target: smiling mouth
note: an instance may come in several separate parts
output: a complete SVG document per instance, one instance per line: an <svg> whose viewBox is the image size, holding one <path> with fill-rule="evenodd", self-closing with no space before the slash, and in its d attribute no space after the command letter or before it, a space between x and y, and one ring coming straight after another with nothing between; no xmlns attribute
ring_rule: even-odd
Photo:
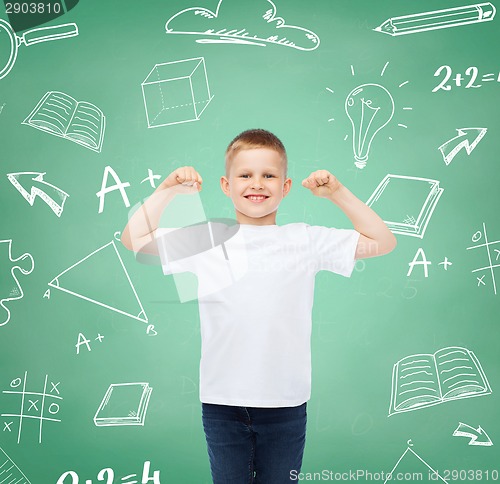
<svg viewBox="0 0 500 484"><path fill-rule="evenodd" d="M263 195L248 195L243 198L245 198L253 202L261 202L265 200L270 197Z"/></svg>

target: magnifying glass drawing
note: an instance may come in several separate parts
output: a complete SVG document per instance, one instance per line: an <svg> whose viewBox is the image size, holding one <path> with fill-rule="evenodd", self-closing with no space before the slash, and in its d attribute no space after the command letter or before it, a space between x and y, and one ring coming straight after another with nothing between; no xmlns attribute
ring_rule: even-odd
<svg viewBox="0 0 500 484"><path fill-rule="evenodd" d="M0 18L0 79L6 77L12 69L17 57L18 48L22 44L29 46L37 43L61 39L71 37L78 35L78 28L75 23L71 23L28 30L21 36L16 35L10 24Z"/></svg>

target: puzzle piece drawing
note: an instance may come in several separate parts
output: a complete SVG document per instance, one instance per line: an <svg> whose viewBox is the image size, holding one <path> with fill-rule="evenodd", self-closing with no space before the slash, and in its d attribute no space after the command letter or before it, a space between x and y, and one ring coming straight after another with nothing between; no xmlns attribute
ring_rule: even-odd
<svg viewBox="0 0 500 484"><path fill-rule="evenodd" d="M34 261L32 256L28 253L23 254L17 258L13 258L11 250L12 239L0 240L0 308L6 312L0 311L0 326L7 324L10 319L11 312L5 304L7 302L18 300L22 298L24 294L15 273L16 269L24 275L30 274L34 268ZM7 277L8 273L13 277Z"/></svg>

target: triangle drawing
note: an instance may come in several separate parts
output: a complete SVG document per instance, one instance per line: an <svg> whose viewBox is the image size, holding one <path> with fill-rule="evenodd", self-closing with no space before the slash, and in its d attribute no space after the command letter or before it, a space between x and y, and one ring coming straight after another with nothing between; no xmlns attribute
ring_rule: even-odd
<svg viewBox="0 0 500 484"><path fill-rule="evenodd" d="M435 470L416 453L412 448L411 438L408 442L408 446L391 471L385 475L389 477L385 480L384 484L394 479L398 473L405 476L405 480L407 481L414 482L410 479L406 479L407 476L414 478L415 481L421 482L448 482Z"/></svg>
<svg viewBox="0 0 500 484"><path fill-rule="evenodd" d="M14 462L5 452L1 447L0 449L0 469L2 469L0 473L0 477L5 477L2 482L8 479L12 479L8 482L18 484L32 484L29 480L21 470ZM6 477L4 473L8 473ZM4 474L4 476L1 475Z"/></svg>
<svg viewBox="0 0 500 484"><path fill-rule="evenodd" d="M54 288L145 323L147 323L148 319L143 307L117 249L115 243L112 241L88 255L71 266L52 279L48 285Z"/></svg>

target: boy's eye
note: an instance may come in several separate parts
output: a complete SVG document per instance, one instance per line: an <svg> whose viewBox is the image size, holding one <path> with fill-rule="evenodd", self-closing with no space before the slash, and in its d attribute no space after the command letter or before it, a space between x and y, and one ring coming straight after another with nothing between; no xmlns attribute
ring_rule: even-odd
<svg viewBox="0 0 500 484"><path fill-rule="evenodd" d="M276 176L271 174L267 174L265 175L264 176L264 177L269 178L273 178ZM251 176L247 174L246 174L241 174L240 177L243 178L247 178Z"/></svg>

